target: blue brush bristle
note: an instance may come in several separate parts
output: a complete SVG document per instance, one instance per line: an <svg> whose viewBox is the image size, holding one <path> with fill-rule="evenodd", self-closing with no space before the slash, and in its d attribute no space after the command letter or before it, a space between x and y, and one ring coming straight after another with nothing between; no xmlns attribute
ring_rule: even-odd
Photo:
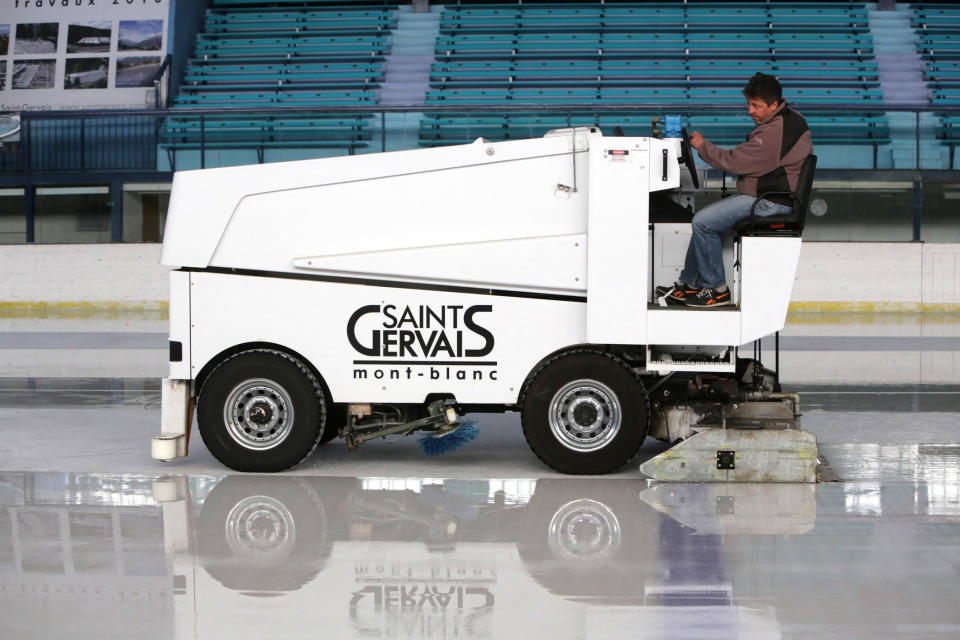
<svg viewBox="0 0 960 640"><path fill-rule="evenodd" d="M431 456L443 454L458 448L476 438L478 434L478 430L474 425L474 421L468 421L463 423L455 430L445 435L437 437L431 434L427 434L418 438L418 443L422 450L425 454Z"/></svg>

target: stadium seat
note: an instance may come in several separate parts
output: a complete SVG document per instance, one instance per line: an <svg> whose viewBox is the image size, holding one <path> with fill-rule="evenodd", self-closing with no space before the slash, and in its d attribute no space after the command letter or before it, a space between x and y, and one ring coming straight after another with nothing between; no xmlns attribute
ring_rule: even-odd
<svg viewBox="0 0 960 640"><path fill-rule="evenodd" d="M383 60L389 49L389 33L395 26L395 6L383 3L349 7L333 2L328 9L315 2L307 6L293 1L214 0L206 11L203 27L196 40L193 56L187 62L178 94L173 99L173 109L185 115L168 118L163 128L161 147L173 158L177 151L240 149L254 149L261 163L266 149L338 149L350 152L367 146L371 139L372 114L332 115L290 111L290 106L308 109L376 104L376 91L384 77ZM190 109L256 109L256 115L223 113L200 116L188 114ZM279 108L284 110L271 115L272 110Z"/></svg>
<svg viewBox="0 0 960 640"><path fill-rule="evenodd" d="M448 4L443 11L426 104L563 104L704 106L741 105L743 80L758 69L777 75L786 86L789 100L803 106L863 105L869 109L861 113L817 114L820 142L871 145L876 156L878 145L889 143L889 124L879 107L883 98L865 3L741 3L729 2L665 3L642 4ZM536 130L540 135L557 120L519 124L524 115L512 113L495 120L485 117L475 122L450 114L427 114L420 131L421 145L457 144L474 135L509 140ZM620 114L583 114L582 121L598 127L619 120L649 133L649 115L630 110ZM707 127L726 141L741 140L746 128L714 122Z"/></svg>

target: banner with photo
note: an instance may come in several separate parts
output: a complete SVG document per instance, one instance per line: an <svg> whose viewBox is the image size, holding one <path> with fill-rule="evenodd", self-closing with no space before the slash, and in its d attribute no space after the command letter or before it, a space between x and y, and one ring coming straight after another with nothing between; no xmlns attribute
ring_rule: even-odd
<svg viewBox="0 0 960 640"><path fill-rule="evenodd" d="M33 110L140 108L155 106L153 80L166 56L170 0L0 0L0 113Z"/></svg>

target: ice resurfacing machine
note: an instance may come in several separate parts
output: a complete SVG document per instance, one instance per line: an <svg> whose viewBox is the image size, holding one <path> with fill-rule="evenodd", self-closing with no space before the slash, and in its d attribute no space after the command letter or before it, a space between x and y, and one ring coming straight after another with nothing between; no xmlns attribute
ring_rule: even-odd
<svg viewBox="0 0 960 640"><path fill-rule="evenodd" d="M817 451L814 437L799 428L799 398L780 391L776 375L754 359L738 358L738 348L783 328L801 246L799 232L743 234L725 244L726 269L736 304L721 310L697 310L663 304L652 285L673 282L680 270L691 231L689 220L662 222L650 204L653 192L668 190L681 202L700 182L686 142L675 125L665 138L605 136L596 128L559 129L539 138L301 161L178 172L174 179L162 255L170 272L170 371L163 383L161 435L153 440L152 455L163 461L185 456L194 408L203 442L221 463L242 471L279 471L298 464L319 445L340 435L352 450L370 439L420 433L423 440L456 439L466 413L518 411L529 446L546 465L565 474L603 474L630 462L648 435L677 444L640 467L647 476L670 481L815 481Z"/></svg>

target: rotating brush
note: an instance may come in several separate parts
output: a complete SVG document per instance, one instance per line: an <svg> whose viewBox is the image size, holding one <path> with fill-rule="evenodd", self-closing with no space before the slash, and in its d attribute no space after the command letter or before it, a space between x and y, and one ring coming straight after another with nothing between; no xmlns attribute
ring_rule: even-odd
<svg viewBox="0 0 960 640"><path fill-rule="evenodd" d="M456 449L473 440L478 436L478 430L474 425L474 421L468 421L463 423L455 429L440 435L428 434L419 437L417 441L423 453L429 456L440 455Z"/></svg>

